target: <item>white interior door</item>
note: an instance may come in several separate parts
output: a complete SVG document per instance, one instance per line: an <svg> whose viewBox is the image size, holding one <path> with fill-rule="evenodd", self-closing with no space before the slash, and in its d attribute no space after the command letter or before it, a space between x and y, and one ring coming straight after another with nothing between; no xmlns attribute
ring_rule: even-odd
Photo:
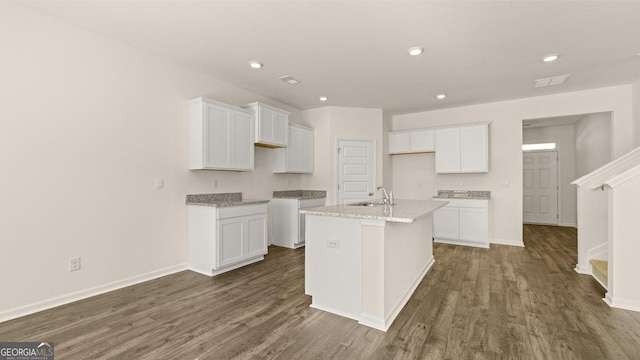
<svg viewBox="0 0 640 360"><path fill-rule="evenodd" d="M375 195L375 173L374 150L374 140L338 140L338 156L337 183L338 204L344 204L364 201L373 199Z"/></svg>
<svg viewBox="0 0 640 360"><path fill-rule="evenodd" d="M523 222L528 223L549 224L554 225L558 225L558 156L556 151L523 152Z"/></svg>

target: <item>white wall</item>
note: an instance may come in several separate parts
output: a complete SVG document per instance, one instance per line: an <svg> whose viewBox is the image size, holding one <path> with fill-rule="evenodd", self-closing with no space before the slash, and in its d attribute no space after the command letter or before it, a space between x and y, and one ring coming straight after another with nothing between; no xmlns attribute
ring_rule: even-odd
<svg viewBox="0 0 640 360"><path fill-rule="evenodd" d="M632 84L632 95L633 107L634 129L634 137L635 141L634 143L635 147L640 146L640 78Z"/></svg>
<svg viewBox="0 0 640 360"><path fill-rule="evenodd" d="M588 114L578 122L575 127L576 170L576 179L589 173L606 164L612 160L611 151L612 151L611 126L611 113Z"/></svg>
<svg viewBox="0 0 640 360"><path fill-rule="evenodd" d="M308 189L327 190L327 205L337 203L336 196L336 165L337 155L336 146L338 138L363 139L373 139L376 144L376 184L382 184L383 178L383 114L381 109L353 108L329 106L321 108L304 111L302 115L304 123L315 129L314 138L316 150L314 154L314 175L304 175L302 179L302 187Z"/></svg>
<svg viewBox="0 0 640 360"><path fill-rule="evenodd" d="M263 101L293 111L292 121L300 122L300 112L233 86L180 67L37 13L13 3L0 2L0 80L0 161L2 168L0 179L0 282L3 288L0 298L0 320L180 269L187 262L187 235L185 195L189 193L244 191L246 197L270 199L271 191L300 186L300 175L273 175L270 170L270 149L256 148L256 171L247 173L187 171L187 99L206 96L237 105L255 101ZM69 257L82 256L82 271L68 272ZM154 190L154 178L165 178L165 190ZM212 179L219 179L219 189L212 189Z"/></svg>
<svg viewBox="0 0 640 360"><path fill-rule="evenodd" d="M555 142L559 158L558 167L558 176L560 189L559 206L559 225L568 226L577 226L577 211L576 188L570 183L577 178L575 171L576 166L575 139L575 125L564 125L562 126L536 127L534 128L523 128L523 144Z"/></svg>
<svg viewBox="0 0 640 360"><path fill-rule="evenodd" d="M631 150L633 146L632 85L619 86L493 103L407 114L395 116L393 120L393 131L398 130L455 124L490 121L490 174L434 175L433 154L397 156L393 157L393 184L398 197L428 198L438 189L458 188L486 190L492 191L492 199L490 203L490 241L517 244L522 243L522 120L527 119L613 111L612 125L613 153L615 158Z"/></svg>

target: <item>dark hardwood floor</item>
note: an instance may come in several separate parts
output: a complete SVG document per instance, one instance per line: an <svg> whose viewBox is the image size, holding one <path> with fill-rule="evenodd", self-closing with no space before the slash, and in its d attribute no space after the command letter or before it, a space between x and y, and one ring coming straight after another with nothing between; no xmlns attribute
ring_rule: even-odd
<svg viewBox="0 0 640 360"><path fill-rule="evenodd" d="M577 274L574 270L576 255L576 230L571 228L524 225L525 248L491 245L490 249L434 244L436 263L387 333L359 325L354 321L309 308L310 298L304 295L304 249L292 250L271 246L266 260L213 278L186 271L0 324L0 341L54 341L57 359L363 359L640 359L640 313L610 308L601 300L605 291L589 276Z"/></svg>

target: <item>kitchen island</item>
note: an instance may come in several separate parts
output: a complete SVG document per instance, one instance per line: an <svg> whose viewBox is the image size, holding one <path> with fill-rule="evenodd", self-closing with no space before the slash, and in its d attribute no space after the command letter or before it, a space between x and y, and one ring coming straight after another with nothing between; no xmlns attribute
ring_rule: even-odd
<svg viewBox="0 0 640 360"><path fill-rule="evenodd" d="M367 206L351 205L338 205L301 209L300 214L306 214L305 292L312 297L312 307L356 320L361 324L386 331L405 305L422 279L434 263L432 241L432 215L435 210L446 205L447 201L425 200L398 200L394 206L382 205Z"/></svg>

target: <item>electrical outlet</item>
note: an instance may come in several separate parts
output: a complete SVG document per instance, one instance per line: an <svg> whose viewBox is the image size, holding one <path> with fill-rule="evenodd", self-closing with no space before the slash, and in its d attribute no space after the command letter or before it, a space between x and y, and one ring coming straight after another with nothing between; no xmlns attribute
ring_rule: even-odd
<svg viewBox="0 0 640 360"><path fill-rule="evenodd" d="M339 240L327 240L327 247L331 248L335 248L338 249L339 247Z"/></svg>
<svg viewBox="0 0 640 360"><path fill-rule="evenodd" d="M158 179L155 179L154 184L155 189L160 190L162 190L164 187L164 179L160 178L156 178Z"/></svg>
<svg viewBox="0 0 640 360"><path fill-rule="evenodd" d="M79 271L81 268L81 257L74 257L69 259L69 270L70 272L75 271Z"/></svg>

